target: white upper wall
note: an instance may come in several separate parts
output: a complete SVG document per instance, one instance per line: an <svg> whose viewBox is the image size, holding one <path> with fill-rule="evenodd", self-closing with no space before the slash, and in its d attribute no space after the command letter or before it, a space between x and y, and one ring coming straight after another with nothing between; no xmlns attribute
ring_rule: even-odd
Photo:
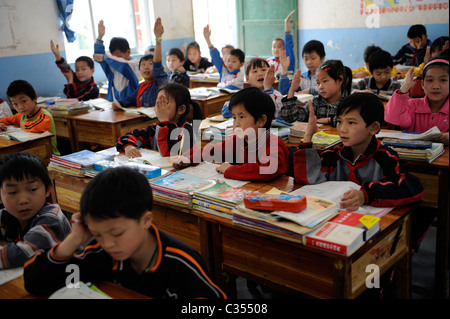
<svg viewBox="0 0 450 319"><path fill-rule="evenodd" d="M436 24L449 22L448 11L449 0L375 0L373 1L363 0L298 0L298 23L299 29L319 29L342 28L356 28L367 27L367 21L368 17L365 13L361 15L361 6L365 6L369 4L377 4L381 7L390 7L390 4L398 3L398 8L403 8L407 6L413 5L414 9L410 12L387 12L378 14L379 21L381 27L407 25L412 25L411 21L420 21L419 24ZM419 10L416 5L420 4L441 4L442 9L432 10Z"/></svg>
<svg viewBox="0 0 450 319"><path fill-rule="evenodd" d="M0 57L23 55L44 53L50 51L50 39L58 39L63 44L62 34L60 31L60 25L56 1L52 0L29 0L25 1L9 0L0 0Z"/></svg>

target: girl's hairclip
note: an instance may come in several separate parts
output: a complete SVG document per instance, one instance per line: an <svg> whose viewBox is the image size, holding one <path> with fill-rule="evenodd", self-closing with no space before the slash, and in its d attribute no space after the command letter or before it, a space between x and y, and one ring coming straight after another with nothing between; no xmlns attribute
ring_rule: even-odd
<svg viewBox="0 0 450 319"><path fill-rule="evenodd" d="M328 67L325 67L327 68L322 67L322 70L326 72L327 72L332 68Z"/></svg>
<svg viewBox="0 0 450 319"><path fill-rule="evenodd" d="M449 61L444 59L434 59L436 60L432 60L427 63L423 68L424 69L425 69L430 65L436 63L443 63L449 65Z"/></svg>

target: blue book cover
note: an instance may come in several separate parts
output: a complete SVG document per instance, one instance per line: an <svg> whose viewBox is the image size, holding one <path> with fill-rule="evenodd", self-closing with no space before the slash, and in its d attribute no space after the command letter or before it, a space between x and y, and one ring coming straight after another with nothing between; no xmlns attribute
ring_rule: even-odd
<svg viewBox="0 0 450 319"><path fill-rule="evenodd" d="M94 152L89 150L84 150L70 154L62 156L57 156L53 155L53 158L58 159L59 159L80 165L83 167L89 167L93 166L96 162L109 159L114 156L112 155L107 155L99 153Z"/></svg>
<svg viewBox="0 0 450 319"><path fill-rule="evenodd" d="M152 186L157 188L159 186L168 189L185 192L189 193L192 192L203 190L212 186L215 184L215 181L213 180L202 178L187 174L178 171L170 175L154 181L150 183Z"/></svg>

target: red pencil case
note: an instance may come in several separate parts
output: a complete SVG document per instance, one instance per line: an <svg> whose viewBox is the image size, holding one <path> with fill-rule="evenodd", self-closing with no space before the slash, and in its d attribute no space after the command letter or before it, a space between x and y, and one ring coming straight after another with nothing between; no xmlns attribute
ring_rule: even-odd
<svg viewBox="0 0 450 319"><path fill-rule="evenodd" d="M277 195L271 194L261 194L257 195L251 195L244 197L244 203L245 207L250 209L267 210L278 210L292 212L298 212L306 208L307 204L306 197L301 195L297 195L281 194Z"/></svg>

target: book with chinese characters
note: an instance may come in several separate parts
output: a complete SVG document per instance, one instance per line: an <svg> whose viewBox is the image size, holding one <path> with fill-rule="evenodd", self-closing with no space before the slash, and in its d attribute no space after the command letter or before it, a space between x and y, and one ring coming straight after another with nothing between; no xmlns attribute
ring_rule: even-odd
<svg viewBox="0 0 450 319"><path fill-rule="evenodd" d="M368 215L363 215L358 213L341 210L337 215L322 226L303 236L303 243L307 246L314 247L346 256L350 256L354 252L379 231L379 222L380 218Z"/></svg>
<svg viewBox="0 0 450 319"><path fill-rule="evenodd" d="M112 159L113 155L103 154L98 152L94 152L89 150L83 150L81 151L62 156L58 156L54 155L50 158L50 163L61 166L80 170L94 167L94 164L99 161Z"/></svg>
<svg viewBox="0 0 450 319"><path fill-rule="evenodd" d="M326 133L323 131L318 131L318 132L314 134L312 138L312 142L314 147L319 150L323 150L334 146L340 143L341 141L339 135Z"/></svg>

